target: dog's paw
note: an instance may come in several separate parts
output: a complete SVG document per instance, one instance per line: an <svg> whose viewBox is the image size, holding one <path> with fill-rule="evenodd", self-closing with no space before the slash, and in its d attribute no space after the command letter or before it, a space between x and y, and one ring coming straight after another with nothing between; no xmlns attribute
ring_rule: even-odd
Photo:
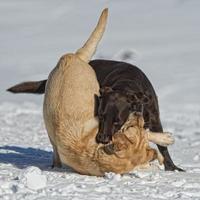
<svg viewBox="0 0 200 200"><path fill-rule="evenodd" d="M159 135L159 145L162 146L166 146L170 145L174 143L174 139L171 133L165 132L163 133L158 133Z"/></svg>

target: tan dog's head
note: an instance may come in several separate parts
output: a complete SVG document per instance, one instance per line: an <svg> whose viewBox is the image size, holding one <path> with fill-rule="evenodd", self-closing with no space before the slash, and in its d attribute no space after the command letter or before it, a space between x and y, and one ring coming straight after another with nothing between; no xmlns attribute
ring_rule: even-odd
<svg viewBox="0 0 200 200"><path fill-rule="evenodd" d="M118 158L124 160L131 162L133 167L136 166L144 164L157 158L157 151L149 147L149 142L145 133L144 126L144 121L143 116L137 113L131 113L128 119L120 131L113 136L113 138L112 143L103 147L104 151L109 155L114 155Z"/></svg>
<svg viewBox="0 0 200 200"><path fill-rule="evenodd" d="M113 141L115 148L116 155L120 157L120 155L123 155L128 158L131 158L131 154L136 151L140 152L141 150L138 144L140 143L144 143L145 146L148 146L148 142L147 140L143 140L145 139L144 130L144 120L142 115L137 113L131 113L128 118L126 122L122 127L118 133L113 136Z"/></svg>

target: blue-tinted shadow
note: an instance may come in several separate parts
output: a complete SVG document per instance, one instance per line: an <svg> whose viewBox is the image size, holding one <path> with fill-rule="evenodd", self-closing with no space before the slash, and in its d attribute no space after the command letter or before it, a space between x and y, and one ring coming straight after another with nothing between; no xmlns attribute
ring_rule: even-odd
<svg viewBox="0 0 200 200"><path fill-rule="evenodd" d="M29 166L35 166L40 168L43 169L49 168L51 166L52 158L52 154L54 154L50 151L47 151L35 148L28 147L28 148L17 146L2 146L1 148L0 146L0 151L4 150L3 151L3 153L0 153L0 163L11 164L15 166L20 169L25 168Z"/></svg>
<svg viewBox="0 0 200 200"><path fill-rule="evenodd" d="M53 170L51 166L52 162L53 152L51 151L47 151L40 149L30 147L26 148L27 147L13 146L9 146L5 145L7 146L1 146L0 149L0 163L11 164L16 167L20 169L22 169L30 166L34 166L46 171L54 171L71 173L75 173L75 171L69 167L67 166L62 167L64 168L53 168ZM3 153L2 151L3 149Z"/></svg>

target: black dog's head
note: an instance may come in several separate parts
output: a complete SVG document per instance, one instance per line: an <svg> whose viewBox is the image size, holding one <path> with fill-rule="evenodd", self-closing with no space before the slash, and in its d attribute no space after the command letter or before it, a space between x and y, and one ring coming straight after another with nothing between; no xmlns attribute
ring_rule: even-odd
<svg viewBox="0 0 200 200"><path fill-rule="evenodd" d="M113 89L109 87L105 87L100 89L100 93L98 109L98 113L97 113L99 120L99 130L96 139L98 143L105 143L103 144L109 143L112 139L113 134L117 132L121 128L128 118L128 117L130 113L134 108L133 109L133 104L127 96L127 95L122 92L114 90L111 90Z"/></svg>

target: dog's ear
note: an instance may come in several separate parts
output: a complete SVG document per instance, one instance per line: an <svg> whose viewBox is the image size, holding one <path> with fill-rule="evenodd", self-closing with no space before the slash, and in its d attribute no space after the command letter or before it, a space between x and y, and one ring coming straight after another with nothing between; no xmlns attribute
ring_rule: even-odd
<svg viewBox="0 0 200 200"><path fill-rule="evenodd" d="M108 86L103 86L105 87L100 88L100 94L106 94L112 92L114 90L112 88Z"/></svg>

